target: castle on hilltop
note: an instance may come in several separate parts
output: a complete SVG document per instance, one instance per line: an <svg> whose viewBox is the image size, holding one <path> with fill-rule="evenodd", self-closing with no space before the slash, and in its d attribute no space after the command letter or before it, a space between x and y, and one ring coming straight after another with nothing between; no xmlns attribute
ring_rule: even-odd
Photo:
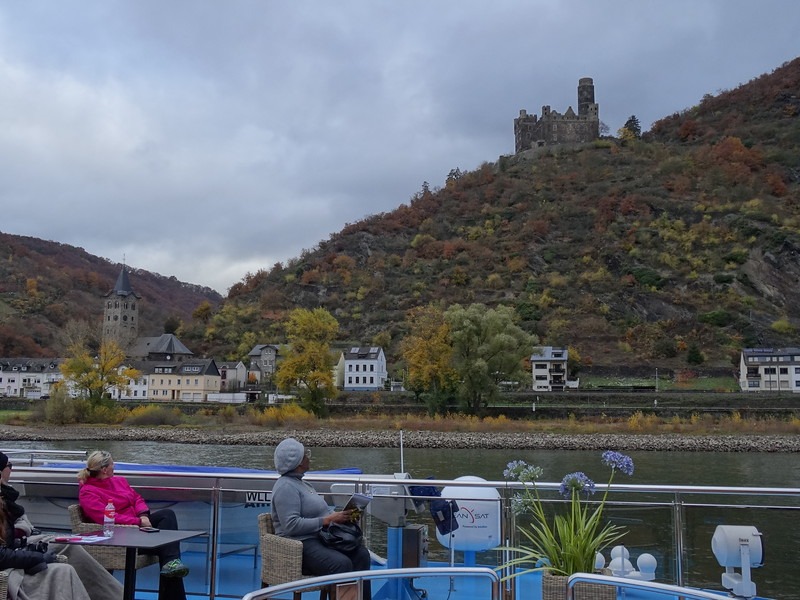
<svg viewBox="0 0 800 600"><path fill-rule="evenodd" d="M571 105L563 115L551 109L549 105L542 106L542 116L528 115L526 110L522 109L518 118L514 119L515 154L534 148L570 144L576 144L589 142L599 137L599 109L594 97L594 86L592 78L580 78L578 86L578 114L576 115Z"/></svg>

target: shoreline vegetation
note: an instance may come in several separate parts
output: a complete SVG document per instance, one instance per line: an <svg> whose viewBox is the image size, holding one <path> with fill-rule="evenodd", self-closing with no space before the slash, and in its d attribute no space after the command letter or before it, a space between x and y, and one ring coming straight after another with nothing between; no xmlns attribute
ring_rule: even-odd
<svg viewBox="0 0 800 600"><path fill-rule="evenodd" d="M721 433L709 434L661 433L559 433L540 431L444 431L403 429L403 446L408 448L598 450L612 448L623 451L762 452L800 452L800 434ZM192 427L58 426L22 426L2 424L0 428L0 437L7 442L19 441L36 442L97 440L114 441L144 441L195 444L271 446L290 436L311 447L400 447L400 429L343 429L314 427L248 430L234 426L222 426L218 428Z"/></svg>

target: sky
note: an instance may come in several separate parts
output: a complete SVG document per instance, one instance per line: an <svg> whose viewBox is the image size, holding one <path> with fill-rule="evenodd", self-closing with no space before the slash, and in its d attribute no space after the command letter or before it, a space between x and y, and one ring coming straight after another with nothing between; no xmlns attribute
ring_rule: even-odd
<svg viewBox="0 0 800 600"><path fill-rule="evenodd" d="M698 104L702 97L736 87L800 55L800 3L795 0L482 0L27 0L0 3L0 231L70 244L115 262L214 288L222 294L248 274L295 258L350 223L406 205L424 183L441 188L451 169L470 170L514 152L513 120L522 108L537 115L545 104L562 113L570 106L577 111L577 83L581 77L593 77L600 118L613 134L634 114L645 132L655 120Z"/></svg>

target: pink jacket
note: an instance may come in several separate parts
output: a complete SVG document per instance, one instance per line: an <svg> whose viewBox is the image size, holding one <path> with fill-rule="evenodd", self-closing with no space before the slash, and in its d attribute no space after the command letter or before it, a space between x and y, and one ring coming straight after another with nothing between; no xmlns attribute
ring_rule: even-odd
<svg viewBox="0 0 800 600"><path fill-rule="evenodd" d="M140 524L140 516L150 510L144 500L129 484L125 478L118 476L113 476L105 479L90 477L81 484L79 490L79 503L86 517L96 523L103 523L104 509L110 499L114 505L116 514L115 523L135 526Z"/></svg>

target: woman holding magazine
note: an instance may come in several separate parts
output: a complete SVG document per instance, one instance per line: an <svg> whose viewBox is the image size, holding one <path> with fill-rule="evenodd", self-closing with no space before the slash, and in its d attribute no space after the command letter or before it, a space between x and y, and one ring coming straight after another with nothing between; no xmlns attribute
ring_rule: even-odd
<svg viewBox="0 0 800 600"><path fill-rule="evenodd" d="M271 513L275 530L278 535L303 541L303 574L318 576L370 569L370 553L362 543L351 551L346 552L328 547L320 540L319 533L333 523L345 523L354 520L353 510L334 511L309 483L303 481L303 475L309 470L310 454L298 440L289 437L278 444L274 454L275 467L280 475L273 488ZM370 598L370 582L364 580L364 598Z"/></svg>

